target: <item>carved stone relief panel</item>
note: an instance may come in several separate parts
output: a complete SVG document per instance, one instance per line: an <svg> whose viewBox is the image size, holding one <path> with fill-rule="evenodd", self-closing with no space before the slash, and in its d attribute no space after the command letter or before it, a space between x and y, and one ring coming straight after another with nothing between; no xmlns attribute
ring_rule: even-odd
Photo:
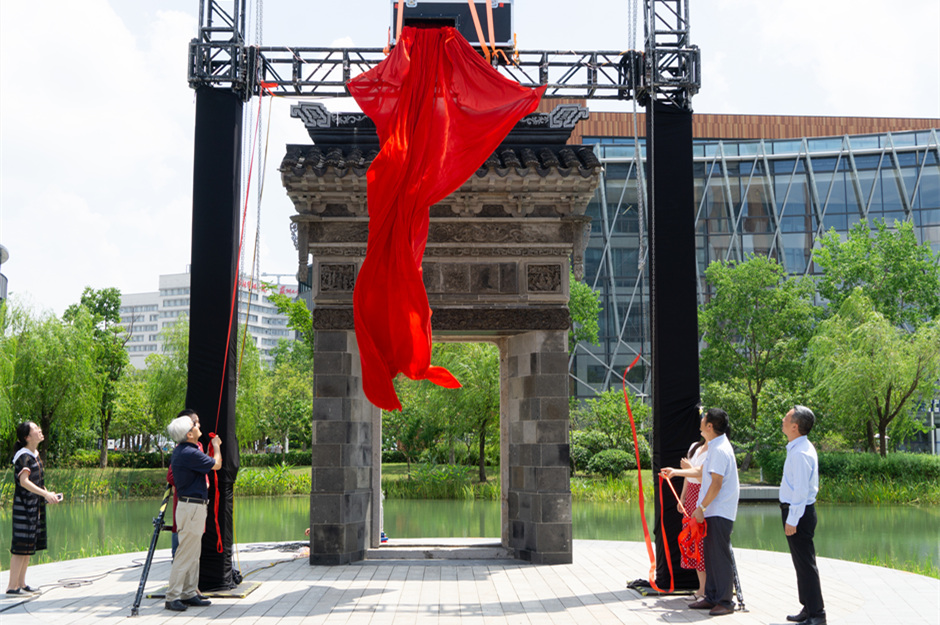
<svg viewBox="0 0 940 625"><path fill-rule="evenodd" d="M356 273L356 264L319 264L319 290L322 292L350 292L354 289Z"/></svg>
<svg viewBox="0 0 940 625"><path fill-rule="evenodd" d="M527 289L529 292L550 293L560 293L562 286L561 264L530 264L527 268Z"/></svg>

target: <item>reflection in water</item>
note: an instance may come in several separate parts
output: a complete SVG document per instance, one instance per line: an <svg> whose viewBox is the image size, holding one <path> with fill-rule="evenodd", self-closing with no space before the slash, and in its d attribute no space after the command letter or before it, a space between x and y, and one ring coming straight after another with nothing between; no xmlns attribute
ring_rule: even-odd
<svg viewBox="0 0 940 625"><path fill-rule="evenodd" d="M843 559L913 561L936 566L940 559L940 543L937 529L940 525L940 512L935 508L903 506L820 505L816 545L820 556ZM147 550L160 500L132 500L126 501L63 504L49 507L50 551L33 563L127 551ZM385 532L392 538L478 537L500 537L500 504L491 501L385 500ZM309 505L308 497L237 498L234 513L235 539L241 543L305 540L303 532L308 525ZM643 541L643 531L636 505L578 502L573 505L573 534L576 539ZM741 505L731 540L736 547L786 552L778 505L770 503ZM11 525L9 508L0 510L0 566L8 569ZM169 533L162 534L157 548L169 548ZM653 529L652 505L647 505L647 518L651 533Z"/></svg>

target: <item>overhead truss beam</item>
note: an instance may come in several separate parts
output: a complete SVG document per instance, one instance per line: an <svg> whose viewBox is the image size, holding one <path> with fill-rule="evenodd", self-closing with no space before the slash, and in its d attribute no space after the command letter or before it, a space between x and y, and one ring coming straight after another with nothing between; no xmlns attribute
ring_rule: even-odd
<svg viewBox="0 0 940 625"><path fill-rule="evenodd" d="M644 104L651 98L666 100L686 106L700 85L698 47L688 45L688 0L646 0L646 54L638 51L518 51L494 67L503 75L527 87L547 86L545 98L637 100ZM265 93L298 97L347 97L345 85L350 79L378 65L386 56L382 48L327 48L323 47L245 46L245 0L200 0L200 34L190 42L188 79L191 87L208 86L231 89L246 99Z"/></svg>
<svg viewBox="0 0 940 625"><path fill-rule="evenodd" d="M194 88L203 85L232 89L249 97L263 93L286 96L347 97L346 81L378 65L386 56L381 48L254 47L238 49L237 44L199 41L195 39L190 44L189 83ZM505 76L527 87L548 86L544 97L590 99L631 99L635 97L642 78L642 56L639 52L599 51L539 51L519 51L511 64L497 64L496 69Z"/></svg>

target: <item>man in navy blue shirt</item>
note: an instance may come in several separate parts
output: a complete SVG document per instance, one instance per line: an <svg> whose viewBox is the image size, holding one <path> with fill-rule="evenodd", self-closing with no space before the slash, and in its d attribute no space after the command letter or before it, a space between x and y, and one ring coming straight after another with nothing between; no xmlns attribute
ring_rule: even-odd
<svg viewBox="0 0 940 625"><path fill-rule="evenodd" d="M171 464L178 501L174 519L177 529L179 544L173 562L166 596L165 609L182 612L189 606L210 606L210 601L198 593L199 565L202 536L204 532L207 513L208 494L206 475L211 471L219 469L222 465L221 440L217 437L211 438L213 457L201 452L197 444L202 435L198 418L193 410L189 409L180 412L178 416L167 428L169 436L178 443L171 458Z"/></svg>
<svg viewBox="0 0 940 625"><path fill-rule="evenodd" d="M787 616L787 620L807 625L826 625L826 619L814 544L814 535L817 519L814 503L819 489L818 458L814 447L807 437L815 422L815 415L808 407L797 405L785 415L781 429L788 439L787 452L779 493L784 530L796 572L799 600L803 607L799 614Z"/></svg>

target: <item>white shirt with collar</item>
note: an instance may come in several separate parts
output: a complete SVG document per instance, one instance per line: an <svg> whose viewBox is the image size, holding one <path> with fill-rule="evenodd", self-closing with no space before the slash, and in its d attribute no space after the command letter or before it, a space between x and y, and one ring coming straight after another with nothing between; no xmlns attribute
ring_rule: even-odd
<svg viewBox="0 0 940 625"><path fill-rule="evenodd" d="M804 513L806 506L810 505L815 503L819 488L818 483L818 458L815 448L806 436L800 436L786 444L787 454L784 466L779 492L779 501L790 505L786 523L795 527Z"/></svg>
<svg viewBox="0 0 940 625"><path fill-rule="evenodd" d="M726 435L723 434L709 441L708 449L703 466L702 483L697 504L701 505L712 483L712 474L722 475L722 484L717 496L707 507L704 514L705 518L717 516L735 521L739 496L739 483L736 462L733 449Z"/></svg>

